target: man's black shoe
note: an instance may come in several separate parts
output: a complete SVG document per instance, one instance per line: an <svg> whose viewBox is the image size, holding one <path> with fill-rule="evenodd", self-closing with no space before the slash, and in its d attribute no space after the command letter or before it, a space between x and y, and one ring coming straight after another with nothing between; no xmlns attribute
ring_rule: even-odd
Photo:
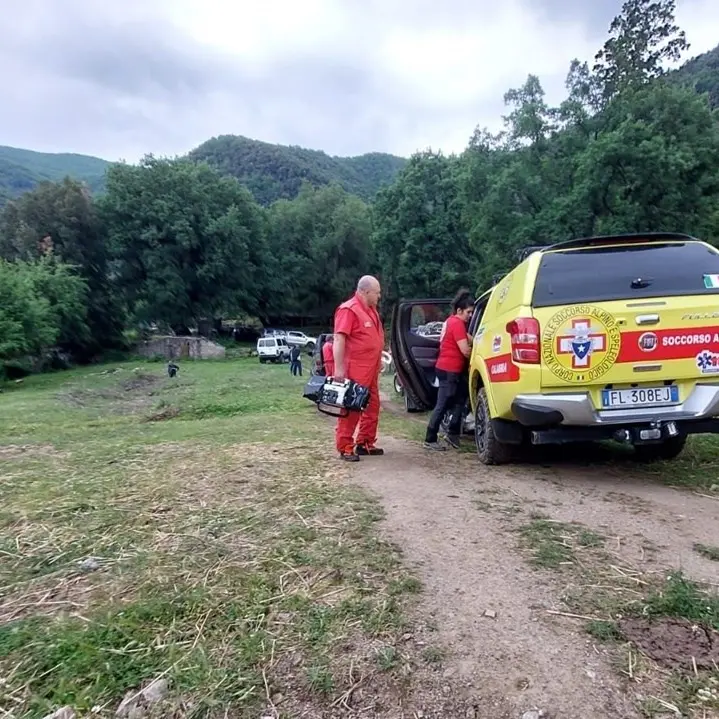
<svg viewBox="0 0 719 719"><path fill-rule="evenodd" d="M348 462L356 462L360 461L360 457L356 454L352 453L354 454L340 454L339 456L340 460Z"/></svg>

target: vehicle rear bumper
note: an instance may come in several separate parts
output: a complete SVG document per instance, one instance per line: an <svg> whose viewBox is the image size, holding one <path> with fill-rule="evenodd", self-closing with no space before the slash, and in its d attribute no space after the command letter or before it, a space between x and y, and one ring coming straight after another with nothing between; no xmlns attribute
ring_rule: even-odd
<svg viewBox="0 0 719 719"><path fill-rule="evenodd" d="M516 396L512 404L512 412L520 424L528 428L544 428L557 426L574 427L615 427L619 425L634 425L648 423L673 421L677 422L703 420L719 415L719 384L697 384L683 403L674 406L608 410L599 410L595 408L589 393L585 392L546 394L521 394Z"/></svg>

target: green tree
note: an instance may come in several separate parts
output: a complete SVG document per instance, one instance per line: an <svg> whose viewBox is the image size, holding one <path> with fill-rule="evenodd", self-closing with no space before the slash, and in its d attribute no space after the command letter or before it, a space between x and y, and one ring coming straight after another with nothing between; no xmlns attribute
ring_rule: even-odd
<svg viewBox="0 0 719 719"><path fill-rule="evenodd" d="M592 73L585 62L573 61L567 79L568 98L556 109L546 106L538 79L531 76L522 88L508 91L504 99L513 109L505 119L505 131L500 137L477 131L462 157L461 188L466 222L480 285L489 285L493 276L514 266L518 249L586 235L661 230L686 231L712 239L718 219L719 177L716 171L719 123L703 97L661 77L661 61L675 57L685 46L684 34L674 25L673 2L662 0L655 3L630 0L612 24L612 34Z"/></svg>
<svg viewBox="0 0 719 719"><path fill-rule="evenodd" d="M224 177L204 164L196 164L188 160L166 160L147 156L136 166L116 163L107 173L107 191L100 204L113 257L114 281L136 321L164 323L179 332L186 332L189 325L227 313L262 314L266 303L269 263L261 212L248 191L232 178Z"/></svg>
<svg viewBox="0 0 719 719"><path fill-rule="evenodd" d="M592 220L586 231L592 234L667 230L692 232L708 238L715 236L719 205L719 123L709 108L706 99L689 90L661 82L625 92L610 103L603 116L603 125L597 139L574 158L575 169L574 185L568 204L589 209Z"/></svg>
<svg viewBox="0 0 719 719"><path fill-rule="evenodd" d="M684 31L680 30L675 22L676 0L626 0L619 15L614 18L609 29L609 37L595 57L593 71L605 102L628 88L639 86L665 73L661 64L667 61L675 61L689 48Z"/></svg>
<svg viewBox="0 0 719 719"><path fill-rule="evenodd" d="M85 341L89 331L86 323L87 307L87 285L85 280L75 273L69 266L61 264L51 257L46 257L39 260L29 261L18 260L13 263L0 258L0 359L5 361L30 356L38 356L53 346Z"/></svg>
<svg viewBox="0 0 719 719"><path fill-rule="evenodd" d="M279 318L293 316L315 317L323 321L331 316L335 308L352 290L358 278L372 269L373 251L370 240L371 230L371 217L369 208L362 200L349 194L334 182L318 189L305 182L295 200L279 200L269 207L269 241L272 255L275 259L278 281L274 294L275 302L273 315Z"/></svg>
<svg viewBox="0 0 719 719"><path fill-rule="evenodd" d="M33 260L49 254L61 262L75 267L87 284L87 320L89 332L73 333L74 340L62 344L79 359L86 359L102 349L119 345L121 340L122 320L108 281L108 260L103 229L90 194L83 184L68 178L59 183L45 182L32 191L9 203L0 214L0 258Z"/></svg>
<svg viewBox="0 0 719 719"><path fill-rule="evenodd" d="M373 238L384 286L385 305L389 306L400 297L428 297L445 296L464 285L475 286L474 263L468 240L459 188L459 176L463 166L458 158L429 151L413 155L395 183L378 194L373 213L375 226Z"/></svg>
<svg viewBox="0 0 719 719"><path fill-rule="evenodd" d="M508 90L504 96L504 104L514 109L504 119L508 131L507 136L511 147L519 147L528 143L538 149L542 146L545 138L555 130L554 112L548 107L545 101L545 94L538 77L534 75L529 75L524 85L520 88Z"/></svg>

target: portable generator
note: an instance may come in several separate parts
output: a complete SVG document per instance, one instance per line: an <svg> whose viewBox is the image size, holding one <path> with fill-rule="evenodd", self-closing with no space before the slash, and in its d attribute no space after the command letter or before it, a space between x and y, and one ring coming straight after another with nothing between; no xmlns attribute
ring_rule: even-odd
<svg viewBox="0 0 719 719"><path fill-rule="evenodd" d="M369 388L348 379L340 381L328 376L318 394L317 406L320 412L334 416L345 416L351 411L363 411L367 407L369 400Z"/></svg>

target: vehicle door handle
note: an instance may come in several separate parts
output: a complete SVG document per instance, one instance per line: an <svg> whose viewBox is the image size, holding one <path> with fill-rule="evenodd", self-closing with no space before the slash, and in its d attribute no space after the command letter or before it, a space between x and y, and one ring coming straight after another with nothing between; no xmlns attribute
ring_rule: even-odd
<svg viewBox="0 0 719 719"><path fill-rule="evenodd" d="M636 315L635 320L637 325L650 325L659 323L660 318L658 314L647 314L645 315Z"/></svg>

